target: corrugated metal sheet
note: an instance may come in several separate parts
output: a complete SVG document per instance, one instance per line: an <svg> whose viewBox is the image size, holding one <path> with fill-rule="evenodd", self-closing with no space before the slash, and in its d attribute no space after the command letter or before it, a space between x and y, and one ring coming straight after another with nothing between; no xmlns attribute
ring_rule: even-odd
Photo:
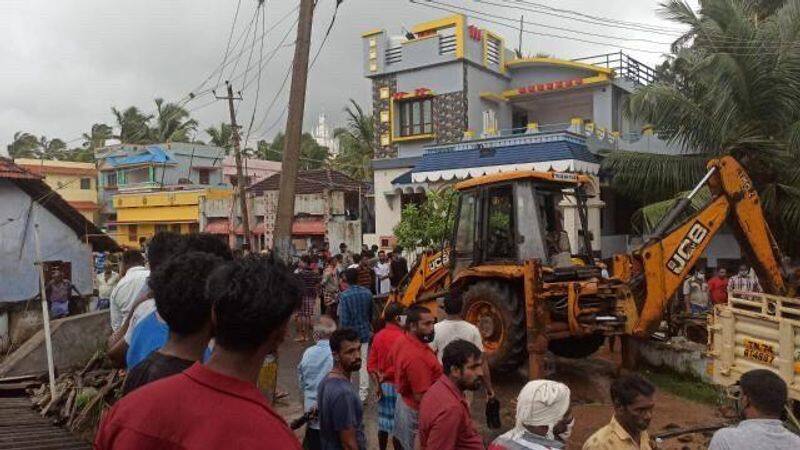
<svg viewBox="0 0 800 450"><path fill-rule="evenodd" d="M26 397L18 397L16 398L0 398L0 449L9 450L67 450L92 449L90 444L79 440L66 430L52 424L50 420L42 417L32 409L30 400Z"/></svg>

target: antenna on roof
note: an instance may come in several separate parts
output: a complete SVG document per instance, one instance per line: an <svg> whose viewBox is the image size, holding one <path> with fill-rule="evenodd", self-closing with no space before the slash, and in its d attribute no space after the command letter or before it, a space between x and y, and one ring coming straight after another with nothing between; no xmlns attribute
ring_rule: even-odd
<svg viewBox="0 0 800 450"><path fill-rule="evenodd" d="M401 26L402 32L403 30L405 37L409 40L413 40L417 37L403 26Z"/></svg>
<svg viewBox="0 0 800 450"><path fill-rule="evenodd" d="M522 46L524 22L524 15L521 15L520 19L519 38L518 42L518 46L515 52L518 59L522 59L523 58L522 53Z"/></svg>

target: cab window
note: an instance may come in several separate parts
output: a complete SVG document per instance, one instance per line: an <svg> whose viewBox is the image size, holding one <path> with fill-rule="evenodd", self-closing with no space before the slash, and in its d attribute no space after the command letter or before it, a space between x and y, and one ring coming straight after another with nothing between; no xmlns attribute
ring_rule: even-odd
<svg viewBox="0 0 800 450"><path fill-rule="evenodd" d="M461 195L458 221L455 239L456 258L472 258L474 248L476 233L476 224L477 200L474 193L470 193Z"/></svg>
<svg viewBox="0 0 800 450"><path fill-rule="evenodd" d="M490 188L487 192L486 231L486 254L488 259L507 259L515 257L515 250L513 206L513 187L509 185Z"/></svg>

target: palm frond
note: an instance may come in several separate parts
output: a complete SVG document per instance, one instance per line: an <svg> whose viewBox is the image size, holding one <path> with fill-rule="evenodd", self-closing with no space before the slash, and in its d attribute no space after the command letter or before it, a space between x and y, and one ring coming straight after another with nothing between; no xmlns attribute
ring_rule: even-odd
<svg viewBox="0 0 800 450"><path fill-rule="evenodd" d="M686 155L668 155L621 151L611 151L603 153L602 170L611 176L610 184L616 190L629 197L648 203L674 197L674 192L681 192L689 189L702 178L706 171L705 167L709 156L704 154Z"/></svg>
<svg viewBox="0 0 800 450"><path fill-rule="evenodd" d="M674 199L665 200L647 205L641 208L634 213L631 219L632 224L637 233L645 235L651 233L666 215L678 201L679 199L684 198L689 194L689 191L679 193ZM676 222L676 226L696 213L706 205L711 200L711 194L708 188L701 188L692 199L689 207L681 217Z"/></svg>

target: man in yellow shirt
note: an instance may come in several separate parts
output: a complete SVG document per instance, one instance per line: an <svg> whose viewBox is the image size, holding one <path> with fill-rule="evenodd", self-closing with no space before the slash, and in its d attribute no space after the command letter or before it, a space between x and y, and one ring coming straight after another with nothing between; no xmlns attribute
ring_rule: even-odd
<svg viewBox="0 0 800 450"><path fill-rule="evenodd" d="M655 388L652 384L637 374L633 374L617 379L612 385L610 391L612 401L614 405L614 415L609 424L595 432L583 445L583 450L651 450L650 439L647 430L652 418Z"/></svg>

